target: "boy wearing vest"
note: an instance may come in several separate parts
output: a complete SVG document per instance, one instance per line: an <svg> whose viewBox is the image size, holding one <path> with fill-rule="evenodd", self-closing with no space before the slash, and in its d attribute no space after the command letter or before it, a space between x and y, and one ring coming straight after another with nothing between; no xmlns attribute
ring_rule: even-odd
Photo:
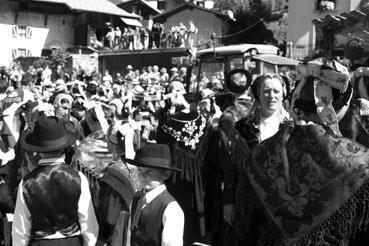
<svg viewBox="0 0 369 246"><path fill-rule="evenodd" d="M136 246L183 246L184 213L177 202L167 190L164 181L170 177L172 171L178 171L180 170L171 166L171 157L169 147L163 144L148 144L137 151L134 159L124 159L129 163L138 167L138 175L143 188L143 192L138 192L133 200L131 207L131 213L130 228L128 231L128 236L127 245Z"/></svg>
<svg viewBox="0 0 369 246"><path fill-rule="evenodd" d="M73 144L76 140L78 135L66 129L63 120L56 117L43 117L35 123L34 129L24 134L20 141L22 147L26 150L39 153L41 158L38 163L38 167L24 177L19 185L14 216L12 231L13 246L95 246L99 229L92 204L88 181L84 175L64 163L63 149Z"/></svg>

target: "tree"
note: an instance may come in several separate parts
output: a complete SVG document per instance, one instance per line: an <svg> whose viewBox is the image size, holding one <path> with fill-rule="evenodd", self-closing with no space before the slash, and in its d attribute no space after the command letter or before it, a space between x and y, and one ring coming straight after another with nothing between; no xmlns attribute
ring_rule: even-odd
<svg viewBox="0 0 369 246"><path fill-rule="evenodd" d="M216 7L223 9L229 9L233 11L236 21L232 22L230 28L225 36L226 37L221 38L223 44L253 43L257 44L272 44L276 45L277 43L273 36L272 32L265 27L264 21L267 22L271 17L271 10L270 5L268 2L261 0L216 0Z"/></svg>

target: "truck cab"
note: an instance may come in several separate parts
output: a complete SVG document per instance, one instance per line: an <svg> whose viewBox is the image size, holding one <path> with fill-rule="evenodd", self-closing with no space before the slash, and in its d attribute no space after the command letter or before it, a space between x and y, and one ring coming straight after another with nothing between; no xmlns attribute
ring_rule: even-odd
<svg viewBox="0 0 369 246"><path fill-rule="evenodd" d="M300 62L289 58L283 57L279 55L280 51L277 47L271 45L251 44L241 44L237 45L233 45L210 48L198 51L196 54L196 61L192 67L192 78L195 74L197 79L192 79L188 89L190 93L194 93L199 92L202 88L204 81L211 81L216 79L221 82L223 89L226 89L226 85L224 82L225 74L235 69L245 69L249 71L254 79L257 76L261 74L272 73L284 73L290 71L295 70L295 66Z"/></svg>

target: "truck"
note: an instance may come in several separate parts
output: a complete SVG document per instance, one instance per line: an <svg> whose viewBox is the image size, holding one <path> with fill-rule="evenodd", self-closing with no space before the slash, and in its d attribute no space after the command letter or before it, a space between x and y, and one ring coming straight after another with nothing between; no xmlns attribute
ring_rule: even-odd
<svg viewBox="0 0 369 246"><path fill-rule="evenodd" d="M271 45L257 44L238 44L236 45L231 45L204 49L196 52L196 58L193 59L192 65L190 71L191 75L188 76L188 80L187 88L190 93L195 93L199 91L200 80L207 76L209 80L212 76L216 76L221 82L225 90L227 85L224 82L225 74L235 69L245 69L251 73L253 79L260 74L273 73L285 73L289 71L294 70L299 61L281 56L279 48ZM196 74L196 79L189 80L190 76L195 77Z"/></svg>

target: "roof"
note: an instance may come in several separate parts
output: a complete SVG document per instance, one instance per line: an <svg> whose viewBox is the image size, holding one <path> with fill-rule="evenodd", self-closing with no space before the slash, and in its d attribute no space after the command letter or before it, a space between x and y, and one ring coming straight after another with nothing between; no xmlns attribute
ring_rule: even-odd
<svg viewBox="0 0 369 246"><path fill-rule="evenodd" d="M254 55L252 58L257 60L272 64L281 66L285 65L286 66L295 66L299 64L299 61L295 60L289 58L276 55L272 54L257 54L259 55Z"/></svg>
<svg viewBox="0 0 369 246"><path fill-rule="evenodd" d="M126 12L115 5L111 2L107 0L32 0L30 1L37 2L43 2L61 4L67 5L72 11L75 11L90 12L106 14L120 16L129 18L140 19L140 16Z"/></svg>
<svg viewBox="0 0 369 246"><path fill-rule="evenodd" d="M369 16L369 2L358 9L349 12L345 12L337 15L327 15L322 18L317 18L312 21L315 25L317 27L327 30L331 33L336 34L340 34L347 37L352 38L356 38L362 41L369 42L369 28L366 28L366 25L361 25Z"/></svg>
<svg viewBox="0 0 369 246"><path fill-rule="evenodd" d="M138 2L138 4L140 4L144 6L145 6L150 9L153 14L159 14L163 12L161 11L148 3L147 1L143 0L119 0L117 1L122 1L116 5L121 6L123 6L127 4L129 4L133 2Z"/></svg>
<svg viewBox="0 0 369 246"><path fill-rule="evenodd" d="M250 49L256 49L258 53L267 54L273 54L277 55L279 50L277 47L271 45L255 44L237 44L239 45L220 46L222 47L211 48L200 50L197 53L198 56L206 54L210 54L214 52L214 49L217 54L222 55L239 54L244 53Z"/></svg>
<svg viewBox="0 0 369 246"><path fill-rule="evenodd" d="M135 19L121 17L120 19L127 25L132 26L138 27L142 27L142 26L141 22Z"/></svg>
<svg viewBox="0 0 369 246"><path fill-rule="evenodd" d="M172 9L165 11L162 13L153 17L153 20L156 21L160 20L164 20L169 17L184 10L189 9L197 9L206 12L211 13L221 18L227 19L229 18L228 15L222 13L214 10L205 8L191 3L186 2L188 3L184 3Z"/></svg>

